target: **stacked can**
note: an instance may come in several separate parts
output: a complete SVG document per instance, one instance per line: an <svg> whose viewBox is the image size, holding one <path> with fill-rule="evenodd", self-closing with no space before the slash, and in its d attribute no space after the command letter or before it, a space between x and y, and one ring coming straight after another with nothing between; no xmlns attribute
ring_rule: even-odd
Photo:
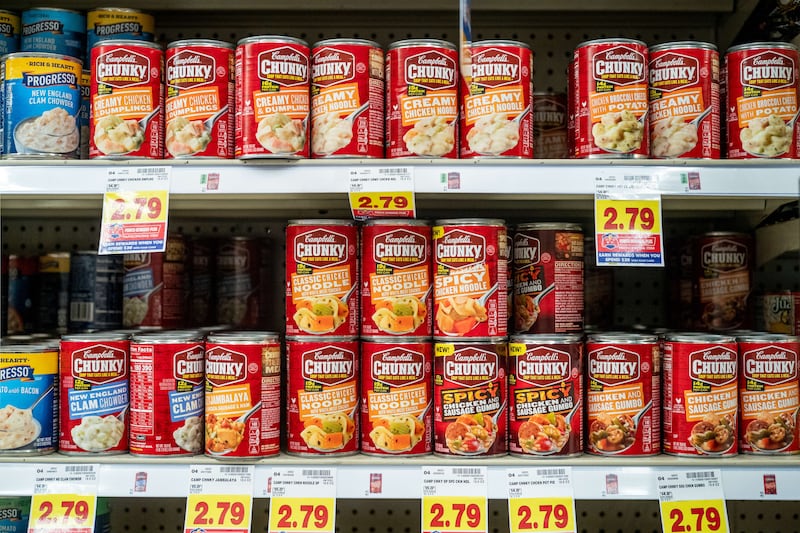
<svg viewBox="0 0 800 533"><path fill-rule="evenodd" d="M763 294L763 316L764 328L767 332L776 333L781 333L793 335L800 335L800 292L786 291Z"/></svg>
<svg viewBox="0 0 800 533"><path fill-rule="evenodd" d="M89 332L121 328L122 323L123 257L119 255L100 255L95 251L77 251L72 253L70 262L69 301L69 310L68 331L73 332Z"/></svg>
<svg viewBox="0 0 800 533"><path fill-rule="evenodd" d="M358 231L353 221L325 219L321 220L290 220L286 232L286 257L287 407L287 452L298 455L346 455L359 451L359 347L357 339L359 327Z"/></svg>
<svg viewBox="0 0 800 533"><path fill-rule="evenodd" d="M88 11L86 17L86 37L88 51L99 41L104 40L129 40L154 41L154 16L136 9L116 7L103 7Z"/></svg>
<svg viewBox="0 0 800 533"><path fill-rule="evenodd" d="M49 53L69 56L81 60L85 57L86 23L85 16L80 12L68 9L42 7L24 10L21 17L22 31L20 43L20 51L26 52Z"/></svg>
<svg viewBox="0 0 800 533"><path fill-rule="evenodd" d="M70 252L53 252L39 256L39 265L38 296L36 300L38 304L37 331L62 334L67 332L67 326L69 307L69 284Z"/></svg>
<svg viewBox="0 0 800 533"><path fill-rule="evenodd" d="M0 10L0 56L18 51L20 38L21 19L16 13L5 10Z"/></svg>
<svg viewBox="0 0 800 533"><path fill-rule="evenodd" d="M441 455L463 457L482 457L507 454L507 390L506 367L507 301L506 284L508 252L503 250L507 245L505 221L493 219L446 219L436 221L433 228L434 286L434 452Z"/></svg>
<svg viewBox="0 0 800 533"><path fill-rule="evenodd" d="M542 159L566 159L570 157L569 139L571 134L569 124L569 120L574 120L571 116L568 103L568 95L563 93L550 93L538 92L533 94L533 128L534 150L535 157Z"/></svg>
<svg viewBox="0 0 800 533"><path fill-rule="evenodd" d="M256 237L234 236L220 242L217 251L215 264L216 284L216 323L227 325L234 328L256 330L262 327L266 316L267 297L268 259L266 242Z"/></svg>
<svg viewBox="0 0 800 533"><path fill-rule="evenodd" d="M361 420L363 452L378 455L419 455L432 452L432 387L431 374L433 359L430 339L432 326L431 227L423 221L386 219L368 221L361 230L361 278L362 296L361 343L363 372Z"/></svg>

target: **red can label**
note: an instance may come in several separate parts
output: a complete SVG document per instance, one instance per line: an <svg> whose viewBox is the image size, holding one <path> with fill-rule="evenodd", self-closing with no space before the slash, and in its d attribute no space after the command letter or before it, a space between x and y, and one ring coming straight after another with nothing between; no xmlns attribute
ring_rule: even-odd
<svg viewBox="0 0 800 533"><path fill-rule="evenodd" d="M719 78L719 58L717 50L707 47L677 46L650 52L649 70L650 89L649 94L650 147L652 156L660 158L705 158L718 159L720 155Z"/></svg>
<svg viewBox="0 0 800 533"><path fill-rule="evenodd" d="M347 454L359 451L359 389L358 384L359 366L358 341L336 341L326 342L290 340L287 344L287 368L288 376L287 397L288 413L287 420L288 453L318 455Z"/></svg>
<svg viewBox="0 0 800 533"><path fill-rule="evenodd" d="M513 338L509 346L510 453L543 456L567 456L581 453L583 449L583 409L581 405L582 391L582 346L579 342L572 343L544 344L534 341L516 342Z"/></svg>
<svg viewBox="0 0 800 533"><path fill-rule="evenodd" d="M537 158L546 159L565 159L570 157L569 140L570 133L568 124L569 120L567 94L557 94L535 93L533 97L533 123L534 153Z"/></svg>
<svg viewBox="0 0 800 533"><path fill-rule="evenodd" d="M286 321L286 335L310 334L314 335L357 336L359 327L359 310L357 248L358 237L356 226L351 224L331 225L301 224L287 226Z"/></svg>
<svg viewBox="0 0 800 533"><path fill-rule="evenodd" d="M437 157L458 158L457 123L459 106L458 93L458 55L454 47L448 44L422 43L390 48L386 61L386 84L387 90L386 117L387 158L410 157Z"/></svg>
<svg viewBox="0 0 800 533"><path fill-rule="evenodd" d="M437 454L461 456L484 456L501 455L507 453L506 369L506 346L505 342L491 343L454 343L436 342L435 347L434 376L434 450Z"/></svg>
<svg viewBox="0 0 800 533"><path fill-rule="evenodd" d="M588 387L587 394L588 452L600 455L622 455L635 456L654 455L660 453L661 447L660 420L660 394L659 347L657 343L621 344L598 342L588 342L586 348L588 355Z"/></svg>
<svg viewBox="0 0 800 533"><path fill-rule="evenodd" d="M575 49L577 97L581 103L577 111L576 124L576 154L577 158L598 157L611 157L622 155L646 158L649 154L648 123L646 119L648 104L647 47L638 41L616 41L610 40L587 43Z"/></svg>
<svg viewBox="0 0 800 533"><path fill-rule="evenodd" d="M507 332L507 295L506 290L507 262L502 248L507 246L505 226L488 225L443 225L433 227L434 260L435 266L434 278L435 336L481 337L504 336Z"/></svg>
<svg viewBox="0 0 800 533"><path fill-rule="evenodd" d="M742 234L730 234L732 235L704 236L695 239L695 256L692 261L692 266L695 272L693 288L695 292L693 299L694 307L694 322L701 330L722 331L749 327L751 318L748 303L752 285L752 246L750 237Z"/></svg>
<svg viewBox="0 0 800 533"><path fill-rule="evenodd" d="M130 452L134 454L159 456L196 454L201 452L203 447L204 371L204 349L202 343L140 343L135 341L131 343L130 387L131 391L130 408Z"/></svg>
<svg viewBox="0 0 800 533"><path fill-rule="evenodd" d="M309 157L309 150L307 123L310 112L310 96L309 49L303 42L286 39L264 39L240 44L236 50L235 70L236 74L236 118L235 157Z"/></svg>
<svg viewBox="0 0 800 533"><path fill-rule="evenodd" d="M675 455L706 456L735 455L737 451L738 371L736 344L732 342L719 344L682 342L667 339L664 346L663 416L664 452Z"/></svg>
<svg viewBox="0 0 800 533"><path fill-rule="evenodd" d="M128 451L128 431L125 419L129 401L128 366L129 341L114 340L98 341L62 341L60 349L60 427L59 450L68 453L100 452L111 453Z"/></svg>
<svg viewBox="0 0 800 533"><path fill-rule="evenodd" d="M362 346L362 367L366 375L362 378L361 439L363 452L375 454L408 455L426 454L432 452L432 383L431 379L432 361L432 344L428 342L414 342L404 343L363 341Z"/></svg>
<svg viewBox="0 0 800 533"><path fill-rule="evenodd" d="M314 157L343 156L383 158L384 143L384 55L380 47L373 43L341 42L322 43L312 50L311 95L312 129L311 150Z"/></svg>
<svg viewBox="0 0 800 533"><path fill-rule="evenodd" d="M520 228L515 234L513 255L514 289L514 331L518 333L561 333L582 331L584 304L583 279L584 240L581 232L573 230L527 229Z"/></svg>
<svg viewBox="0 0 800 533"><path fill-rule="evenodd" d="M474 43L471 48L471 79L462 89L461 138L461 158L469 158L487 156L494 157L498 156L526 158L533 158L533 118L531 112L533 105L532 87L533 55L529 48L520 44L498 42Z"/></svg>
<svg viewBox="0 0 800 533"><path fill-rule="evenodd" d="M124 43L116 45L114 41L107 41L93 47L91 53L92 74L91 87L90 158L119 156L158 159L163 157L164 135L164 118L163 114L164 96L163 66L164 56L160 48L143 44Z"/></svg>
<svg viewBox="0 0 800 533"><path fill-rule="evenodd" d="M147 253L125 254L124 259L123 294L123 327L154 327L168 329L180 328L185 324L186 312L186 296L188 292L185 286L186 251L183 239L170 237L167 242L166 253Z"/></svg>
<svg viewBox="0 0 800 533"><path fill-rule="evenodd" d="M219 245L216 258L217 308L217 323L226 324L243 329L256 329L262 326L266 310L265 292L266 288L266 251L263 242L257 239L234 238Z"/></svg>
<svg viewBox="0 0 800 533"><path fill-rule="evenodd" d="M210 456L231 458L271 456L280 452L281 360L280 345L276 342L250 343L207 342L205 360L205 453Z"/></svg>
<svg viewBox="0 0 800 533"><path fill-rule="evenodd" d="M739 343L741 366L739 381L739 389L741 413L739 446L742 453L796 453L800 448L797 431L797 412L800 405L800 391L797 366L800 347L797 342L758 342L746 341Z"/></svg>
<svg viewBox="0 0 800 533"><path fill-rule="evenodd" d="M432 303L431 288L431 230L428 226L405 224L368 224L362 228L362 316L361 336L387 335L431 336L432 316L430 312Z"/></svg>
<svg viewBox="0 0 800 533"><path fill-rule="evenodd" d="M798 102L798 51L794 46L769 43L762 46L755 45L729 52L726 57L727 81L727 157L731 159L754 158L797 158L800 143L797 122Z"/></svg>
<svg viewBox="0 0 800 533"><path fill-rule="evenodd" d="M168 48L166 55L166 82L167 86L166 109L166 134L165 139L166 157L203 157L232 158L234 154L234 77L234 52L232 48L220 45L186 43Z"/></svg>

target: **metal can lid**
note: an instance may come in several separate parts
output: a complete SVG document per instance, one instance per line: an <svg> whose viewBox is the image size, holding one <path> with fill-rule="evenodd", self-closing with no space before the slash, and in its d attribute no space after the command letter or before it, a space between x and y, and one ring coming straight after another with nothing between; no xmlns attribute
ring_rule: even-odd
<svg viewBox="0 0 800 533"><path fill-rule="evenodd" d="M99 7L91 8L87 13L100 12L113 12L134 13L138 13L148 15L150 15L139 9L127 7Z"/></svg>
<svg viewBox="0 0 800 533"><path fill-rule="evenodd" d="M321 336L299 335L294 336L287 336L285 340L292 342L306 343L315 342L321 343L334 342L354 342L358 341L358 338L353 336Z"/></svg>
<svg viewBox="0 0 800 533"><path fill-rule="evenodd" d="M294 226L335 226L340 225L351 226L355 226L355 221L346 219L291 219L287 222L289 227Z"/></svg>
<svg viewBox="0 0 800 533"><path fill-rule="evenodd" d="M401 218L397 219L385 218L387 219L369 219L362 224L365 226L391 226L395 225L402 226L412 226L419 227L430 226L430 221L415 219L405 219Z"/></svg>
<svg viewBox="0 0 800 533"><path fill-rule="evenodd" d="M202 342L204 337L202 333L198 331L186 330L188 331L175 331L153 332L138 333L133 335L132 342L136 343L153 344L164 344L190 342Z"/></svg>
<svg viewBox="0 0 800 533"><path fill-rule="evenodd" d="M745 43L733 46L727 49L727 54L728 54L740 51L764 49L774 49L776 48L786 50L798 50L798 47L790 43L783 42L759 41L757 42Z"/></svg>
<svg viewBox="0 0 800 533"><path fill-rule="evenodd" d="M322 46L333 46L342 44L366 46L376 48L381 48L380 44L375 41L365 39L349 38L332 38L330 39L326 39L315 42L312 47L315 49Z"/></svg>
<svg viewBox="0 0 800 533"><path fill-rule="evenodd" d="M681 332L679 333L672 333L665 336L666 342L675 342L695 344L718 343L735 343L735 337L727 335L705 333L701 332Z"/></svg>
<svg viewBox="0 0 800 533"><path fill-rule="evenodd" d="M62 54L58 54L46 52L13 52L1 56L0 60L4 62L11 59L23 58L40 59L49 59L76 62L82 69L84 64L82 60L73 56Z"/></svg>
<svg viewBox="0 0 800 533"><path fill-rule="evenodd" d="M579 333L541 333L539 334L520 334L512 335L509 340L510 343L537 344L565 344L578 343L582 341L583 335Z"/></svg>
<svg viewBox="0 0 800 533"><path fill-rule="evenodd" d="M480 226L500 226L505 227L505 221L502 219L476 218L454 218L450 219L438 219L434 221L434 225L438 226L449 225Z"/></svg>
<svg viewBox="0 0 800 533"><path fill-rule="evenodd" d="M277 342L279 339L279 334L276 332L264 331L223 331L208 334L206 341L210 343L257 344L269 342Z"/></svg>
<svg viewBox="0 0 800 533"><path fill-rule="evenodd" d="M25 344L0 344L0 354L36 354L40 353L44 354L49 353L58 353L58 346L50 343L29 343Z"/></svg>
<svg viewBox="0 0 800 533"><path fill-rule="evenodd" d="M715 44L708 42L687 40L685 41L677 41L661 43L650 47L649 52L655 52L680 49L700 49L717 50L717 46Z"/></svg>
<svg viewBox="0 0 800 533"><path fill-rule="evenodd" d="M526 43L519 41L515 40L503 39L490 39L478 41L471 43L470 47L483 46L510 46L531 49L531 46Z"/></svg>
<svg viewBox="0 0 800 533"><path fill-rule="evenodd" d="M654 334L619 332L599 332L588 335L587 343L603 343L626 344L637 344L658 343L658 335Z"/></svg>
<svg viewBox="0 0 800 533"><path fill-rule="evenodd" d="M0 13L3 14L10 15L15 17L19 17L19 14L16 12L4 9L0 9Z"/></svg>
<svg viewBox="0 0 800 533"><path fill-rule="evenodd" d="M389 51L402 48L420 46L428 46L448 49L453 51L457 50L456 45L448 41L436 39L406 39L404 40L396 41L390 44L388 48Z"/></svg>
<svg viewBox="0 0 800 533"><path fill-rule="evenodd" d="M179 47L188 46L208 47L217 48L223 48L232 50L235 49L235 45L229 42L212 39L184 39L173 41L167 44L166 49L169 50Z"/></svg>
<svg viewBox="0 0 800 533"><path fill-rule="evenodd" d="M241 39L237 42L237 45L242 45L256 43L287 43L296 44L308 47L307 41L295 37L276 35L261 35L259 36L252 36Z"/></svg>
<svg viewBox="0 0 800 533"><path fill-rule="evenodd" d="M78 15L83 16L83 13L77 10L64 8L50 7L33 7L27 9L23 11L23 14L34 12L54 12L52 11L70 13Z"/></svg>
<svg viewBox="0 0 800 533"><path fill-rule="evenodd" d="M633 44L640 45L646 48L647 44L640 40L624 38L603 38L599 39L595 39L582 42L577 45L576 48L577 49L589 46L601 44Z"/></svg>
<svg viewBox="0 0 800 533"><path fill-rule="evenodd" d="M734 237L739 238L749 238L752 236L748 233L732 231L711 231L700 234L698 237L726 237L730 238Z"/></svg>
<svg viewBox="0 0 800 533"><path fill-rule="evenodd" d="M529 223L521 223L516 226L517 231L532 230L556 230L567 231L582 232L583 230L581 225L576 223L560 222L533 222Z"/></svg>
<svg viewBox="0 0 800 533"><path fill-rule="evenodd" d="M117 331L107 331L103 332L67 334L61 337L62 341L90 342L103 341L120 341L129 340L131 336L129 333Z"/></svg>
<svg viewBox="0 0 800 533"><path fill-rule="evenodd" d="M737 335L735 339L739 342L778 343L796 343L799 341L800 337L794 335L786 334L762 332L752 332L748 334Z"/></svg>
<svg viewBox="0 0 800 533"><path fill-rule="evenodd" d="M93 44L92 49L105 46L119 46L117 47L133 46L154 49L159 51L163 51L162 45L158 43L146 41L130 39L103 39Z"/></svg>
<svg viewBox="0 0 800 533"><path fill-rule="evenodd" d="M398 344L410 344L431 343L431 337L425 336L406 336L402 337L388 336L362 336L361 339L364 342L369 342L379 344L393 345Z"/></svg>
<svg viewBox="0 0 800 533"><path fill-rule="evenodd" d="M507 342L507 338L502 336L484 337L458 337L434 336L433 339L436 344L452 344L457 345L480 344L499 344Z"/></svg>

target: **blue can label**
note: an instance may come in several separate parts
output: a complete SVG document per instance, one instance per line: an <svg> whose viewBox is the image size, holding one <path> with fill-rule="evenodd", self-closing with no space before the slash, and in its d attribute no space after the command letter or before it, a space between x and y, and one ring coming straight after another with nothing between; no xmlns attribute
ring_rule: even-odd
<svg viewBox="0 0 800 533"><path fill-rule="evenodd" d="M94 44L102 40L136 40L153 42L154 38L154 20L152 15L133 10L121 9L100 9L89 11L87 15L87 49L91 50Z"/></svg>
<svg viewBox="0 0 800 533"><path fill-rule="evenodd" d="M19 17L13 13L0 11L0 56L18 51L19 47L20 31L21 22Z"/></svg>
<svg viewBox="0 0 800 533"><path fill-rule="evenodd" d="M81 59L85 57L85 31L86 25L85 18L81 13L65 10L38 8L24 11L22 15L22 33L20 46L22 51L61 54Z"/></svg>
<svg viewBox="0 0 800 533"><path fill-rule="evenodd" d="M122 302L123 256L119 255L74 254L71 261L70 272L70 309L68 329L73 332L116 329L122 327Z"/></svg>
<svg viewBox="0 0 800 533"><path fill-rule="evenodd" d="M90 114L91 74L90 70L83 70L80 83L81 103L79 108L78 121L80 136L80 140L79 155L80 159L89 159Z"/></svg>

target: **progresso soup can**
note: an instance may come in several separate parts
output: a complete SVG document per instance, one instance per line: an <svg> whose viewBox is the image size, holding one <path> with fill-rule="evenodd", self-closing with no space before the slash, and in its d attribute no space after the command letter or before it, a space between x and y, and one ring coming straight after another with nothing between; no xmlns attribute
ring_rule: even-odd
<svg viewBox="0 0 800 533"><path fill-rule="evenodd" d="M90 50L98 41L114 39L150 41L154 40L154 17L137 9L122 7L98 7L87 12L86 21L86 33L87 49Z"/></svg>
<svg viewBox="0 0 800 533"><path fill-rule="evenodd" d="M21 15L22 33L20 44L20 51L29 52L51 53L61 55L65 55L80 59L85 57L86 22L85 17L81 12L67 9L44 7L26 9Z"/></svg>
<svg viewBox="0 0 800 533"><path fill-rule="evenodd" d="M21 22L19 15L13 12L5 10L0 10L0 56L15 52L19 50L19 46Z"/></svg>

